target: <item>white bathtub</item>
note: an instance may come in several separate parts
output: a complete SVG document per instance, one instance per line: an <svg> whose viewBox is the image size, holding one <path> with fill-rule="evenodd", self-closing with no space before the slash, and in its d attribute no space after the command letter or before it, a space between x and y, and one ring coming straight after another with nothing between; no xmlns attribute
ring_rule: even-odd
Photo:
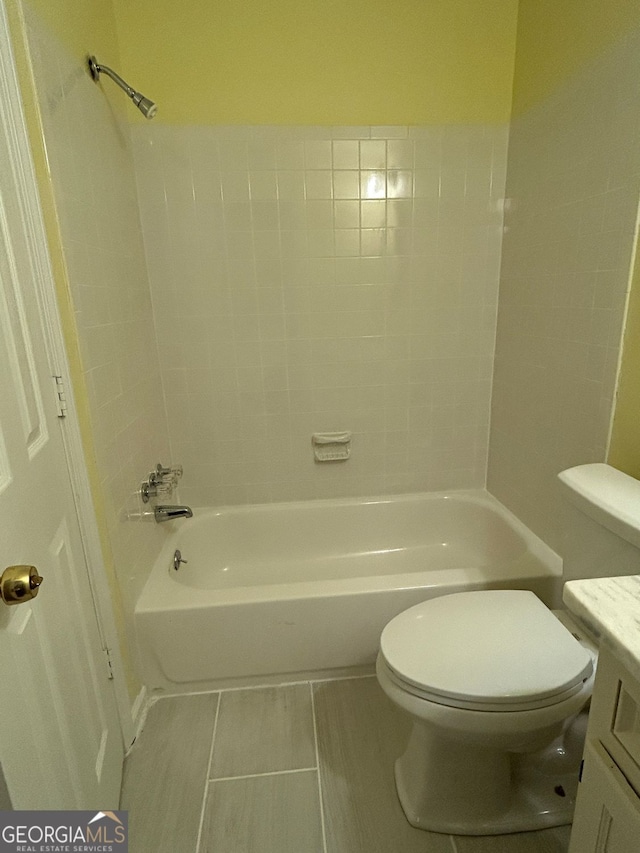
<svg viewBox="0 0 640 853"><path fill-rule="evenodd" d="M192 519L175 522L176 532L166 544L139 599L135 614L143 679L147 687L177 692L237 684L264 683L321 673L331 675L373 666L382 629L399 611L428 598L460 590L507 587L532 589L552 607L560 603L561 559L490 495L479 490L356 500L340 500L197 510ZM172 564L176 547L188 563L175 572Z"/></svg>

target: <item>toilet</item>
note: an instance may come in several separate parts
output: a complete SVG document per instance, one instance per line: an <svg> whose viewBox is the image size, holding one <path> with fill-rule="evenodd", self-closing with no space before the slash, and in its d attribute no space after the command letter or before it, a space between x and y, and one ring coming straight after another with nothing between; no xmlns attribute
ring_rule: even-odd
<svg viewBox="0 0 640 853"><path fill-rule="evenodd" d="M411 825L436 832L477 835L508 833L570 823L572 814L582 742L584 723L577 718L591 696L597 650L564 613L555 615L531 591L495 590L456 593L428 600L399 614L383 629L376 669L379 684L390 699L412 717L413 725L407 748L395 765L396 788L405 814Z"/></svg>
<svg viewBox="0 0 640 853"><path fill-rule="evenodd" d="M597 654L593 639L564 611L551 611L533 592L520 590L479 590L445 595L425 601L395 616L382 631L376 670L378 681L390 700L410 716L412 724L408 745L395 764L396 789L405 815L413 826L436 832L469 835L491 835L538 829L571 823ZM640 573L640 482L600 463L575 467L559 475L567 502L563 580Z"/></svg>

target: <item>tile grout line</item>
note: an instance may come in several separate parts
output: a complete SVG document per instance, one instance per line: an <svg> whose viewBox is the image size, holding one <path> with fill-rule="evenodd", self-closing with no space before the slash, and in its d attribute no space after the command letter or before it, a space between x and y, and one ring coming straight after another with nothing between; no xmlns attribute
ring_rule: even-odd
<svg viewBox="0 0 640 853"><path fill-rule="evenodd" d="M219 692L212 734L210 750L205 779L202 805L199 824L198 832L195 849L195 853L199 851L202 838L202 834L204 823L204 818L208 796L209 784L209 779L213 755L215 739L220 710L221 700L221 695Z"/></svg>
<svg viewBox="0 0 640 853"><path fill-rule="evenodd" d="M322 684L332 682L357 680L366 679L371 679L376 677L375 672L373 673L368 673L350 676L340 676L332 678L318 678L309 680L308 684Z"/></svg>
<svg viewBox="0 0 640 853"><path fill-rule="evenodd" d="M318 769L314 766L312 767L298 768L294 769L268 772L242 775L237 776L217 777L213 777L208 780L210 782L219 782L269 777L281 775L286 775L305 772L312 772Z"/></svg>
<svg viewBox="0 0 640 853"><path fill-rule="evenodd" d="M319 803L321 825L322 835L323 853L327 853L327 848L325 822L322 789L322 783L321 779L318 742L317 723L315 704L315 700L312 682L309 682L309 687L311 702L314 735L314 739L318 785Z"/></svg>
<svg viewBox="0 0 640 853"><path fill-rule="evenodd" d="M154 702L188 696L210 695L216 693L221 695L228 692L250 691L272 688L281 688L300 685L373 678L375 677L375 672L350 675L344 675L332 677L318 678L308 678L295 681L285 682L252 684L230 687L224 687L207 690L193 691L189 691L182 693L174 693L153 697Z"/></svg>

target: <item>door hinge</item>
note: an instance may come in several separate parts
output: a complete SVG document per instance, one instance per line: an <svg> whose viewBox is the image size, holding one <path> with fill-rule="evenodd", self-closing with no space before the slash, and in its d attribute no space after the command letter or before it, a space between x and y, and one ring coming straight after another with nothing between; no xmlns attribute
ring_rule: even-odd
<svg viewBox="0 0 640 853"><path fill-rule="evenodd" d="M109 681L114 679L113 665L112 660L111 649L107 647L103 649L105 655L107 663L107 671Z"/></svg>
<svg viewBox="0 0 640 853"><path fill-rule="evenodd" d="M67 415L67 407L65 383L63 377L59 375L56 375L52 377L57 408L57 416L64 419Z"/></svg>

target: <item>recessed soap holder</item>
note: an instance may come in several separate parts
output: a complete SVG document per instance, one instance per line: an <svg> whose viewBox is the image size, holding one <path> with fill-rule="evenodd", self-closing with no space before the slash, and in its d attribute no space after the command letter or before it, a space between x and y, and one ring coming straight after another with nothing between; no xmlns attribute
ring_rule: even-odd
<svg viewBox="0 0 640 853"><path fill-rule="evenodd" d="M351 433L347 431L343 432L325 433L316 433L312 435L312 442L315 460L321 462L345 461L349 458L351 450Z"/></svg>

